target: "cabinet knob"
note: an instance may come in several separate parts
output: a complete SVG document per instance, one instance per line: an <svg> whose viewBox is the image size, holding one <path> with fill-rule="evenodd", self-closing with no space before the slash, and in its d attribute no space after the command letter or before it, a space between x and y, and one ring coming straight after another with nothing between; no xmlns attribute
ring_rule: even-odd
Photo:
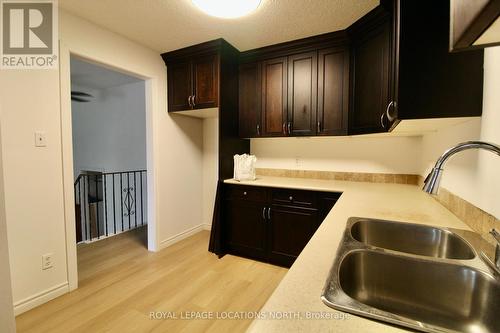
<svg viewBox="0 0 500 333"><path fill-rule="evenodd" d="M260 136L260 124L257 124L256 127L257 136Z"/></svg>
<svg viewBox="0 0 500 333"><path fill-rule="evenodd" d="M243 195L246 196L247 194L246 190L245 192L244 190Z"/></svg>
<svg viewBox="0 0 500 333"><path fill-rule="evenodd" d="M290 196L289 199L291 201L293 201L293 196Z"/></svg>

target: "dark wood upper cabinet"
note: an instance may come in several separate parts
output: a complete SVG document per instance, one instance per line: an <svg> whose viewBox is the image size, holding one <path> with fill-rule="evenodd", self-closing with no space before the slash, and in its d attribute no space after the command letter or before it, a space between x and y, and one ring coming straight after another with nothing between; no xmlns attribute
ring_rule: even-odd
<svg viewBox="0 0 500 333"><path fill-rule="evenodd" d="M317 98L317 74L318 70L317 63L317 51L288 56L288 95L286 133L293 136L310 136L316 134Z"/></svg>
<svg viewBox="0 0 500 333"><path fill-rule="evenodd" d="M221 50L225 47L231 47L227 43L221 40L213 41L166 53L161 54L167 66L168 94L168 112L176 112L197 109L211 108L219 106L219 96L220 84L219 80L221 63Z"/></svg>
<svg viewBox="0 0 500 333"><path fill-rule="evenodd" d="M267 60L262 62L262 110L263 136L279 136L286 135L287 127L287 58L284 57Z"/></svg>
<svg viewBox="0 0 500 333"><path fill-rule="evenodd" d="M352 50L351 73L352 81L351 110L349 117L349 130L351 134L358 134L382 132L386 130L381 122L381 115L385 112L391 98L390 91L391 91L390 80L391 69L390 65L391 57L391 23L389 14L379 20L381 21L371 24L360 21L360 26L352 33Z"/></svg>
<svg viewBox="0 0 500 333"><path fill-rule="evenodd" d="M168 93L169 111L173 112L178 111L186 110L191 108L190 99L192 92L191 64L188 60L170 65L168 69Z"/></svg>
<svg viewBox="0 0 500 333"><path fill-rule="evenodd" d="M192 61L193 77L193 95L192 100L193 108L198 109L216 107L218 103L218 94L219 90L218 83L218 72L219 74L218 65L219 63L217 54L211 54L194 57Z"/></svg>
<svg viewBox="0 0 500 333"><path fill-rule="evenodd" d="M318 93L316 135L343 135L347 134L349 102L349 51L347 47L335 47L333 48L323 49L318 51Z"/></svg>
<svg viewBox="0 0 500 333"><path fill-rule="evenodd" d="M238 83L239 51L223 39L218 39L164 53L161 56L167 66L168 94L168 112L175 112L180 115L203 118L208 117L218 117L218 167L219 181L232 177L234 171L233 164L233 156L237 154L250 153L250 147L249 140L240 139L238 131ZM205 110L208 108L217 108L217 110ZM197 111L203 109L208 112Z"/></svg>
<svg viewBox="0 0 500 333"><path fill-rule="evenodd" d="M480 116L482 112L483 62L483 50L455 53L450 53L448 47L450 1L416 0L382 0L380 5L358 21L348 29L352 42L351 76L352 80L351 103L349 118L349 134L373 133L393 130L401 120Z"/></svg>
<svg viewBox="0 0 500 333"><path fill-rule="evenodd" d="M261 105L262 101L261 96L261 63L257 62L252 62L254 63L242 64L239 68L239 135L243 138L258 137L262 135L261 112Z"/></svg>
<svg viewBox="0 0 500 333"><path fill-rule="evenodd" d="M500 0L451 0L450 13L450 34L449 45L451 51L455 51L468 50L493 46L500 45L500 35L498 32L500 28Z"/></svg>
<svg viewBox="0 0 500 333"><path fill-rule="evenodd" d="M481 116L482 111L483 85L483 51L479 49L465 52L450 52L450 12L453 16L453 24L461 25L452 37L466 35L471 31L462 20L471 19L473 13L484 20L495 18L500 0L454 0L450 1L422 0L381 0L378 6L344 30L240 52L221 39L162 54L168 68L168 97L169 111L174 112L192 109L219 107L222 100L226 101L225 115L219 114L222 127L231 137L236 132L240 138L329 135L356 135L391 131L403 120ZM222 168L229 174L232 161L227 154ZM233 59L224 60L223 49L227 49ZM224 90L230 91L231 98L220 98ZM222 141L230 147L231 141Z"/></svg>
<svg viewBox="0 0 500 333"><path fill-rule="evenodd" d="M306 136L323 135L341 135L347 133L349 78L349 50L346 32L335 32L244 52L240 56L240 84L239 91L240 137ZM260 118L261 131L255 131L257 115L252 110L257 110L252 100L261 93ZM257 94L255 90L254 78L261 75L261 83Z"/></svg>
<svg viewBox="0 0 500 333"><path fill-rule="evenodd" d="M448 48L450 16L450 1L421 0L416 2L409 0L393 1L394 43L393 51L395 60L394 67L393 82L394 86L393 97L396 107L392 110L393 114L386 115L393 128L400 120L413 119L459 117L481 116L482 112L483 88L483 66L484 50L473 50L466 52L450 53ZM425 16L425 24L421 23Z"/></svg>

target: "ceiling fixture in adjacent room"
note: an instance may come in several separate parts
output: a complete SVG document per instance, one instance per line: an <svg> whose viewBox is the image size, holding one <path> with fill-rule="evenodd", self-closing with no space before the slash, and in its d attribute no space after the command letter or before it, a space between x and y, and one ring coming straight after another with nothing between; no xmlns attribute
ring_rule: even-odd
<svg viewBox="0 0 500 333"><path fill-rule="evenodd" d="M90 102L90 99L94 97L93 96L87 93L78 91L71 91L71 100L77 102Z"/></svg>
<svg viewBox="0 0 500 333"><path fill-rule="evenodd" d="M207 14L213 16L223 18L237 18L248 14L255 10L260 4L262 0L192 0L193 4Z"/></svg>

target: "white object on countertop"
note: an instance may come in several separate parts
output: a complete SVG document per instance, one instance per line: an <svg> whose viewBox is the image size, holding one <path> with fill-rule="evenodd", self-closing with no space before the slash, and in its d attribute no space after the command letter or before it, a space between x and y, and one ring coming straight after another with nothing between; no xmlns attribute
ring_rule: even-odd
<svg viewBox="0 0 500 333"><path fill-rule="evenodd" d="M246 180L256 180L255 164L257 160L256 155L243 154L241 155L234 155L234 179L239 181Z"/></svg>

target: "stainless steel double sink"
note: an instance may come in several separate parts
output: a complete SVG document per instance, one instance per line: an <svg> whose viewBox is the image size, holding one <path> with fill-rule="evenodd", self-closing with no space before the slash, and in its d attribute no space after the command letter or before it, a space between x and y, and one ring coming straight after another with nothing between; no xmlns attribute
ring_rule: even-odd
<svg viewBox="0 0 500 333"><path fill-rule="evenodd" d="M426 332L468 332L473 333L500 332L500 276L479 258L479 252L491 248L477 233L462 230L407 223L353 217L349 219L321 298L325 304L335 309Z"/></svg>

